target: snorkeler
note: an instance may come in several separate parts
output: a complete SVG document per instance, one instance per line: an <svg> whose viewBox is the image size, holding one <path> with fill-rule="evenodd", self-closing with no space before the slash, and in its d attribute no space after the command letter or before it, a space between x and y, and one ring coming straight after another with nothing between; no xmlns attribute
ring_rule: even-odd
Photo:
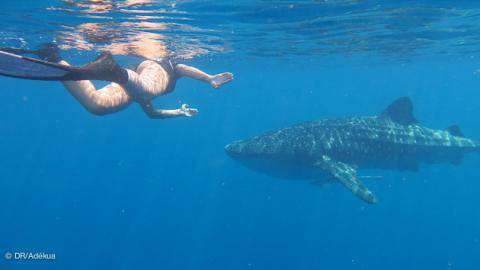
<svg viewBox="0 0 480 270"><path fill-rule="evenodd" d="M90 112L97 115L104 115L120 111L130 105L133 101L139 103L145 113L151 118L168 118L185 116L189 117L199 113L197 109L191 108L185 103L179 109L167 110L153 108L152 100L158 96L170 93L175 89L176 80L183 76L209 83L213 88L217 88L233 79L233 74L228 72L210 75L196 68L181 64L175 64L169 59L163 59L158 61L146 60L139 64L135 71L120 67L115 61L110 53L103 53L95 60L81 67L74 67L60 57L57 46L49 43L38 50L30 50L11 48L0 48L0 75L35 80L61 81L71 94ZM90 80L102 80L112 82L98 91ZM36 55L39 59L22 56L26 54Z"/></svg>

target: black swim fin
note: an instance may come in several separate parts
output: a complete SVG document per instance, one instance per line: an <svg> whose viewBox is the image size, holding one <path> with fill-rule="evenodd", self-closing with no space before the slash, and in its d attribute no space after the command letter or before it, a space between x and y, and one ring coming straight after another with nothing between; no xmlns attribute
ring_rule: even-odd
<svg viewBox="0 0 480 270"><path fill-rule="evenodd" d="M10 52L0 51L0 75L33 80L60 81L96 80L116 82L120 84L125 83L128 79L127 71L119 66L115 61L110 53L103 53L98 58L86 65L81 67L75 67L52 62L19 55L12 53L16 49L11 49ZM27 53L37 54L38 51L31 51L23 50Z"/></svg>
<svg viewBox="0 0 480 270"><path fill-rule="evenodd" d="M99 80L115 82L121 84L128 82L128 74L126 70L119 66L113 58L111 53L103 52L98 58L82 67L76 68L75 72L71 73L70 76L76 80L88 79L89 80Z"/></svg>
<svg viewBox="0 0 480 270"><path fill-rule="evenodd" d="M34 50L31 50L19 48L1 47L0 46L0 51L6 52L14 54L36 54Z"/></svg>
<svg viewBox="0 0 480 270"><path fill-rule="evenodd" d="M14 54L21 55L30 54L35 55L40 59L45 61L57 63L61 61L62 59L60 55L59 49L57 45L53 43L44 43L39 49L35 50L31 50L22 48L0 47L0 51L6 52Z"/></svg>

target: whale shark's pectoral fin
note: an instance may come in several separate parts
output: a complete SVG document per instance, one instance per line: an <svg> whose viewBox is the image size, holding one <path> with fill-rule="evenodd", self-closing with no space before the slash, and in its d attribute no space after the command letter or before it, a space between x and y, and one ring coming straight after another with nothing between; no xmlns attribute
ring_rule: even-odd
<svg viewBox="0 0 480 270"><path fill-rule="evenodd" d="M358 180L357 175L356 169L352 166L342 162L334 160L328 156L324 155L314 165L329 173L334 178L339 181L353 193L360 198L365 201L369 203L376 203L376 199L372 192L365 187L362 182Z"/></svg>

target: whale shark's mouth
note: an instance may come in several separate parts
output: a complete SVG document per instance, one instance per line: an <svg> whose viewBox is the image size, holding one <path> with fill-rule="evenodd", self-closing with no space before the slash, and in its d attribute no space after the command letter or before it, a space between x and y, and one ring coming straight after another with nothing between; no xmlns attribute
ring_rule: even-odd
<svg viewBox="0 0 480 270"><path fill-rule="evenodd" d="M224 149L225 149L226 153L230 156L234 157L236 155L236 151L233 149L235 149L234 144L227 144Z"/></svg>
<svg viewBox="0 0 480 270"><path fill-rule="evenodd" d="M289 156L290 155L285 156L280 154L271 154L253 151L248 146L248 140L242 140L225 145L225 150L227 155L240 164L257 172L263 174L278 178L289 179L317 179L323 175L320 171L313 168L310 165L306 160Z"/></svg>
<svg viewBox="0 0 480 270"><path fill-rule="evenodd" d="M224 148L227 153L231 152L232 146L232 144L227 144Z"/></svg>
<svg viewBox="0 0 480 270"><path fill-rule="evenodd" d="M283 158L280 156L271 155L251 154L245 155L232 152L227 152L231 158L240 164L258 173L277 178L297 180L316 179L321 179L324 175L321 171L300 160L293 160L289 158Z"/></svg>
<svg viewBox="0 0 480 270"><path fill-rule="evenodd" d="M236 158L249 156L253 154L254 153L248 153L245 151L244 150L246 144L245 141L237 141L230 144L228 144L225 146L225 150L228 155L233 158Z"/></svg>

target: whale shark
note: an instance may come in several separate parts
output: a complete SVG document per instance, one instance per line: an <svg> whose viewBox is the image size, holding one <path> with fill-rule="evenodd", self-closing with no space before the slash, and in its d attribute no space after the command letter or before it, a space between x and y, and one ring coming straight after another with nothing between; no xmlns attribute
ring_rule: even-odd
<svg viewBox="0 0 480 270"><path fill-rule="evenodd" d="M438 130L420 126L413 113L413 105L411 99L407 97L403 97L396 100L381 113L374 116L367 116L309 121L269 132L247 139L236 141L225 146L225 150L228 155L242 164L256 171L277 177L292 179L311 179L313 183L320 183L339 182L354 194L367 203L376 203L378 199L374 195L361 181L357 173L358 169L377 169L417 171L421 163L429 164L447 162L455 165L459 165L465 153L480 151L480 141L465 138L457 125L453 125L445 130Z"/></svg>

